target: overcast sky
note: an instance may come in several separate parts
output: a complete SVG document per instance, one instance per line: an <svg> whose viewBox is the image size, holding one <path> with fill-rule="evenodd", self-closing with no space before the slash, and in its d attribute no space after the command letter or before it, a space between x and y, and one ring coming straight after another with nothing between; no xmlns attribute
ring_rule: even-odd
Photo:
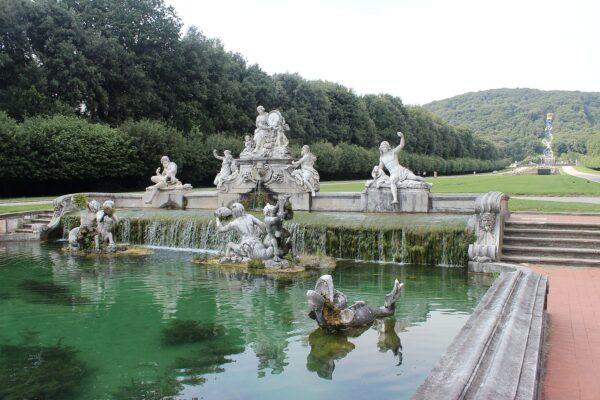
<svg viewBox="0 0 600 400"><path fill-rule="evenodd" d="M220 38L227 50L242 53L249 63L258 63L267 73L297 72L307 79L322 79L340 83L353 89L358 93L389 93L401 97L405 103L421 104L471 91L503 87L525 87L545 89L600 91L600 0L495 0L332 0L326 1L306 0L298 1L276 0L165 0L175 7L186 26L196 25L206 36Z"/></svg>

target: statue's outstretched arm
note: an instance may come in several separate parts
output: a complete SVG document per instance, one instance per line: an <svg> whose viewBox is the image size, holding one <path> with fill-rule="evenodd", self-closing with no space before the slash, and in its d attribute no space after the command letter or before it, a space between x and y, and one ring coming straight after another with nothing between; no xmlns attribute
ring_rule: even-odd
<svg viewBox="0 0 600 400"><path fill-rule="evenodd" d="M231 223L225 224L227 225L222 225L222 224L219 218L217 216L216 221L217 232L226 232L230 230L231 230Z"/></svg>
<svg viewBox="0 0 600 400"><path fill-rule="evenodd" d="M213 155L216 159L220 160L224 160L224 157L223 156L219 156L217 153L216 149L213 150Z"/></svg>
<svg viewBox="0 0 600 400"><path fill-rule="evenodd" d="M400 138L400 144L395 148L394 149L394 153L397 153L404 148L405 144L404 134L403 136L402 132L397 132L397 134Z"/></svg>

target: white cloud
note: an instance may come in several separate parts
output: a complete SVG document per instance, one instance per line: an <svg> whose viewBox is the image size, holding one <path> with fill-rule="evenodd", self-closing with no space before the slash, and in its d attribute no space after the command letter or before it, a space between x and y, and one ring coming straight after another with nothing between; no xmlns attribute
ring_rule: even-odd
<svg viewBox="0 0 600 400"><path fill-rule="evenodd" d="M531 87L545 89L600 91L600 24L596 23L600 15L600 2L593 0L506 0L502 1L472 0L358 0L304 1L260 0L228 0L214 1L166 0L176 8L186 26L196 25L209 37L220 38L228 50L243 54L250 63L257 63L268 73L297 72L306 78L335 81L352 88L358 93L388 93L399 96L407 103L423 103L471 91L502 87Z"/></svg>

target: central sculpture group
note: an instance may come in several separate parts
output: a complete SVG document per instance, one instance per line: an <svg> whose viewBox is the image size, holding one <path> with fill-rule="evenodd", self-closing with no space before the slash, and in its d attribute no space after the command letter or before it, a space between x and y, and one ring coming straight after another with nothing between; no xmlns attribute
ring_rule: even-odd
<svg viewBox="0 0 600 400"><path fill-rule="evenodd" d="M219 261L223 263L245 263L254 259L263 260L267 267L285 267L289 265L289 261L283 258L289 254L291 248L290 239L290 234L283 225L283 221L291 219L293 215L289 201L289 196L281 196L275 205L267 204L264 208L264 222L254 216L245 212L244 206L240 203L232 203L231 208L221 207L215 211L217 232L235 231L240 238L239 243L228 242L226 246L224 257ZM223 224L221 219L233 217L232 221Z"/></svg>
<svg viewBox="0 0 600 400"><path fill-rule="evenodd" d="M289 252L289 234L283 225L283 221L292 218L291 209L310 210L310 197L315 197L320 188L320 177L315 165L317 158L306 144L302 147L300 158L296 160L292 158L289 139L285 134L291 130L279 110L267 112L264 107L258 105L254 135L245 135L243 152L235 159L230 149L224 149L221 156L215 148L212 153L221 163L221 168L214 180L218 195L216 203L221 206L215 211L218 232L235 231L240 238L239 242L227 244L222 262L246 262L252 259L260 259L270 266L281 266L286 264L284 258ZM373 168L372 179L364 184L374 211L398 211L406 209L392 207L400 202L415 203L415 199L420 199L423 204L423 193L426 199L430 184L399 163L398 156L405 145L404 135L399 131L400 144L393 148L387 140L380 143L379 150L379 164ZM177 165L167 157L163 156L159 167L151 178L153 185L148 187L144 199L145 206L183 208L185 203L183 192L191 189L191 185L181 183L177 177ZM243 195L259 192L266 193L276 201L275 205L267 204L264 208L264 222L246 213L241 201ZM405 198L399 199L398 192L407 189ZM223 220L232 217L232 221L223 223Z"/></svg>

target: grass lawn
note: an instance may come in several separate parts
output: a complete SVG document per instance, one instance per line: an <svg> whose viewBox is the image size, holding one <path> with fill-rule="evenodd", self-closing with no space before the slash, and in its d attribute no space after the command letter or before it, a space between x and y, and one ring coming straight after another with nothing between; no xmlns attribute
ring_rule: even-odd
<svg viewBox="0 0 600 400"><path fill-rule="evenodd" d="M509 204L509 209L514 212L523 211L552 212L570 212L593 213L600 213L600 204L579 203L573 202L537 201L539 200L517 199L510 199Z"/></svg>
<svg viewBox="0 0 600 400"><path fill-rule="evenodd" d="M52 202L57 196L42 196L40 197L26 197L4 198L0 198L0 203L11 203L26 202L43 201L47 201Z"/></svg>
<svg viewBox="0 0 600 400"><path fill-rule="evenodd" d="M596 175L600 175L600 170L597 170L593 169L583 166L575 166L574 169L580 172L584 173L588 173Z"/></svg>
<svg viewBox="0 0 600 400"><path fill-rule="evenodd" d="M0 214L28 211L53 210L53 204L33 204L31 205L0 205Z"/></svg>
<svg viewBox="0 0 600 400"><path fill-rule="evenodd" d="M600 196L600 184L568 175L524 175L520 176L512 175L471 175L467 176L428 178L428 182L433 183L432 193L484 193L490 191L498 191L515 195L547 195L551 196L584 195ZM350 192L363 191L365 180L346 182L322 182L320 191L327 192L343 191Z"/></svg>

